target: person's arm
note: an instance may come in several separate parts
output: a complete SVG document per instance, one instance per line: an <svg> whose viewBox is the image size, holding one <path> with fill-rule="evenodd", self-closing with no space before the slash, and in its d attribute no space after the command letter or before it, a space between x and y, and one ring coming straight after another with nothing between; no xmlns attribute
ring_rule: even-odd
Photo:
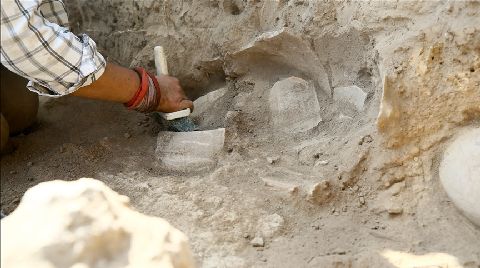
<svg viewBox="0 0 480 268"><path fill-rule="evenodd" d="M72 93L77 96L125 103L132 97L139 88L139 78L136 72L111 63L107 64L102 55L97 51L95 42L86 35L76 36L66 28L46 20L39 9L43 1L20 0L2 2L1 9L1 63L12 71L30 80L28 88L42 95L53 96L60 96ZM158 79L161 91L161 99L158 101L159 105L156 110L168 112L175 111L192 106L191 101L187 100L176 78L161 75ZM58 8L63 8L60 4Z"/></svg>
<svg viewBox="0 0 480 268"><path fill-rule="evenodd" d="M42 95L53 96L62 96L73 92L81 86L85 86L97 80L104 71L106 62L102 55L97 51L95 42L86 35L77 36L64 27L49 21L43 16L40 7L46 7L43 0L18 0L16 1L2 1L1 10L1 63L10 70L30 80L28 88ZM62 5L57 5L56 9L62 8Z"/></svg>
<svg viewBox="0 0 480 268"><path fill-rule="evenodd" d="M125 103L131 100L139 88L140 84L140 78L136 71L111 63L108 63L102 76L96 81L88 86L82 87L75 91L72 95L86 98L104 100L122 103ZM188 108L193 109L193 104L185 95L179 83L178 79L170 76L161 76L157 78L161 91L161 97L157 111L166 112L172 112Z"/></svg>

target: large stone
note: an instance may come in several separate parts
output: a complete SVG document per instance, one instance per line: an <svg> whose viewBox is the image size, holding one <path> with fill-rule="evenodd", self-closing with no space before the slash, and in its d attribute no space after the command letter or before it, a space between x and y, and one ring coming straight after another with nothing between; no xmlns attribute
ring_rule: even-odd
<svg viewBox="0 0 480 268"><path fill-rule="evenodd" d="M41 268L68 267L84 268L93 267L113 268L120 267L194 267L193 258L189 248L186 236L163 219L144 215L130 208L128 198L118 194L99 181L84 178L73 182L55 181L42 183L28 190L17 209L1 221L1 267L28 268L32 267Z"/></svg>
<svg viewBox="0 0 480 268"><path fill-rule="evenodd" d="M480 128L475 128L467 131L458 136L449 146L444 153L439 172L440 179L446 192L453 202L471 221L480 226Z"/></svg>
<svg viewBox="0 0 480 268"><path fill-rule="evenodd" d="M333 99L336 101L347 102L353 104L358 111L363 111L364 109L365 101L367 97L367 93L357 86L353 85L354 86L340 87L336 87L334 90Z"/></svg>
<svg viewBox="0 0 480 268"><path fill-rule="evenodd" d="M320 116L320 107L315 89L312 83L310 83L298 77L290 77L279 81L274 84L270 91L269 99L270 105L270 110L272 115L273 123L276 129L285 133L295 133L307 131L318 125L322 120Z"/></svg>
<svg viewBox="0 0 480 268"><path fill-rule="evenodd" d="M225 129L222 128L213 130L188 132L160 132L157 141L157 147L155 153L162 166L168 170L180 172L189 172L193 171L198 172L210 170L216 165L218 153L223 149L225 136Z"/></svg>

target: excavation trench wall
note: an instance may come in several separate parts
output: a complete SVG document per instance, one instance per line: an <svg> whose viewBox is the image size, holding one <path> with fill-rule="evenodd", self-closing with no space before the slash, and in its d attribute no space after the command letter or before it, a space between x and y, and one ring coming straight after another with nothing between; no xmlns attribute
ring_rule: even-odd
<svg viewBox="0 0 480 268"><path fill-rule="evenodd" d="M443 252L451 254L473 267L478 264L478 229L456 211L441 187L438 172L445 149L456 134L480 126L480 1L400 1L234 0L101 0L72 0L66 1L71 26L76 33L88 33L109 61L131 67L142 66L154 72L153 48L158 45L165 46L170 74L177 76L196 105L193 118L203 131L224 128L216 140L215 152L207 151L209 143L202 143L206 149L193 152L178 142L169 143L170 137L150 116L129 112L114 104L83 101L73 98L54 99L44 103L40 121L47 126L24 138L33 145L29 151L22 147L14 154L2 159L2 173L3 198L11 210L15 206L17 183L35 176L46 180L90 176L98 178L132 199L132 204L144 213L163 217L188 235L196 260L205 267L252 267L261 253L268 257L268 267L310 266L314 267L369 266L387 267L375 258L383 249L397 249L416 254ZM188 159L205 158L208 164L186 170L173 163L168 170L158 164L170 155L176 155L179 163L188 165ZM463 165L443 165L448 175ZM190 158L178 157L179 145ZM194 140L187 132L181 142ZM24 182L23 188L31 187L31 182ZM453 178L448 183L458 185Z"/></svg>
<svg viewBox="0 0 480 268"><path fill-rule="evenodd" d="M374 1L257 1L223 0L199 1L143 1L119 0L89 1L78 0L68 2L72 25L76 31L88 33L95 39L100 49L113 61L129 66L141 65L154 70L153 46L162 45L166 48L171 74L179 77L191 97L195 98L246 76L257 82L264 82L265 90L283 76L294 75L313 81L321 104L330 105L334 87L357 85L368 94L366 110L355 120L373 124L373 119L382 135L382 147L391 149L403 157L390 159L388 167L401 166L404 161L430 149L450 136L460 127L478 120L480 108L480 55L479 2L407 1L396 2ZM237 86L235 95L243 89Z"/></svg>

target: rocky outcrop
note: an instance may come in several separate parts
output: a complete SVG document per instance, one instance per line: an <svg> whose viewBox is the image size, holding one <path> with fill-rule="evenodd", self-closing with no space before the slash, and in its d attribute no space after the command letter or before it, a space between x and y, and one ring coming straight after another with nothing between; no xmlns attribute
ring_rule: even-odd
<svg viewBox="0 0 480 268"><path fill-rule="evenodd" d="M391 48L401 52L389 54L389 60L396 61L392 69L386 67L383 85L383 95L378 118L378 128L388 138L387 146L393 148L415 144L422 150L427 150L450 135L453 129L459 126L467 124L480 115L480 53L478 49L480 45L480 29L472 27L445 26L443 27L431 27L419 32L418 35L402 43L401 47Z"/></svg>
<svg viewBox="0 0 480 268"><path fill-rule="evenodd" d="M116 193L100 181L85 178L73 182L53 181L39 184L26 192L18 208L10 215L1 220L1 266L20 268L35 267L42 268L65 267L99 268L136 267L176 267L181 268L194 267L193 258L189 248L186 236L163 219L144 215L131 209L128 204L129 199Z"/></svg>

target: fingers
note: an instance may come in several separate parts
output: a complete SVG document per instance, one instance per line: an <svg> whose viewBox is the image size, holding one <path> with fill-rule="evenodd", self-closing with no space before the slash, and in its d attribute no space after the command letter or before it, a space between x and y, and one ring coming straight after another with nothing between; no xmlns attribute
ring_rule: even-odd
<svg viewBox="0 0 480 268"><path fill-rule="evenodd" d="M179 105L179 110L181 110L185 109L190 108L191 112L193 112L194 107L193 102L187 99L185 99L181 101Z"/></svg>

